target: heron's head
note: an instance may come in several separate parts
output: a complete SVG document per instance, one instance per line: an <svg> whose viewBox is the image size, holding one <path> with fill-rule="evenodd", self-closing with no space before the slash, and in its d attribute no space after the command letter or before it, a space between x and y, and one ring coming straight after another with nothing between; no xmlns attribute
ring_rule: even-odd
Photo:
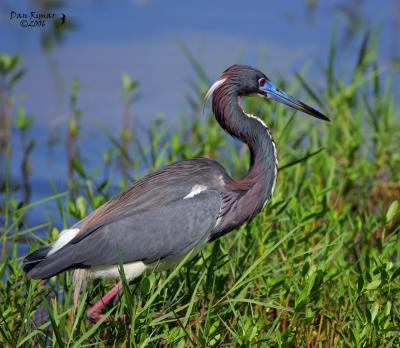
<svg viewBox="0 0 400 348"><path fill-rule="evenodd" d="M233 65L223 72L219 80L216 81L211 87L207 93L206 98L210 96L220 87L224 85L239 96L253 95L256 94L266 98L271 99L315 117L324 120L329 121L329 119L317 110L293 97L276 87L266 75L257 69L246 65Z"/></svg>

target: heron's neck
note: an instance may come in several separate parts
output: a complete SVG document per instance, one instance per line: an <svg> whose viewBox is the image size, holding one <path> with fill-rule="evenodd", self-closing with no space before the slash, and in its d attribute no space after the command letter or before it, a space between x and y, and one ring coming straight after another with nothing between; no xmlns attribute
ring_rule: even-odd
<svg viewBox="0 0 400 348"><path fill-rule="evenodd" d="M250 165L248 173L240 179L233 182L234 187L238 189L248 190L252 190L255 196L255 200L260 200L261 206L270 198L273 192L276 180L277 170L277 157L276 148L268 128L260 119L254 116L244 113L239 104L239 99L236 93L228 88L224 89L225 86L221 86L213 95L213 110L216 118L220 125L230 134L248 145L250 152Z"/></svg>

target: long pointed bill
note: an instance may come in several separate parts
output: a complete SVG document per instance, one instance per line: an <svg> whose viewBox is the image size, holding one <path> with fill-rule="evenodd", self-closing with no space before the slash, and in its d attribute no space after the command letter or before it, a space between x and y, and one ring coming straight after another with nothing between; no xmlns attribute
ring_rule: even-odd
<svg viewBox="0 0 400 348"><path fill-rule="evenodd" d="M279 89L270 81L266 81L264 86L260 87L261 93L267 97L276 101L284 104L295 109L303 112L312 116L326 121L330 121L330 119L317 110L309 106L293 97L289 95L285 92Z"/></svg>

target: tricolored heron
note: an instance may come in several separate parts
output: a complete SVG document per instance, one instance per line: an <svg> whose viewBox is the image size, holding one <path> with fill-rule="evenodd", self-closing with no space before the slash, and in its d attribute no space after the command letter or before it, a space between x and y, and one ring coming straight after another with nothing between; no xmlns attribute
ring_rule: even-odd
<svg viewBox="0 0 400 348"><path fill-rule="evenodd" d="M250 166L247 174L236 180L230 177L222 166L215 161L203 158L178 161L146 176L81 220L70 229L64 230L57 241L30 254L24 259L24 269L33 279L46 279L67 270L74 270L74 278L81 279L103 277L119 278L119 263L122 258L126 279L133 279L159 265L170 265L178 262L193 250L198 251L201 247L238 227L258 214L273 194L277 176L277 151L269 129L262 120L243 111L239 103L240 97L255 94L274 100L323 120L329 120L326 116L277 88L262 72L252 67L243 65L233 65L224 72L208 91L206 97L212 97L212 107L216 120L225 131L248 145L250 152ZM90 320L96 321L102 317L101 310L123 288L120 281L112 290L86 312Z"/></svg>

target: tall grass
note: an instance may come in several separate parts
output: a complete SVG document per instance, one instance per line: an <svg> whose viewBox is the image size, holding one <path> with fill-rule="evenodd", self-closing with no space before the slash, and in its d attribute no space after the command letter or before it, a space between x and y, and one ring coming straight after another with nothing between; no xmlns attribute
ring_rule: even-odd
<svg viewBox="0 0 400 348"><path fill-rule="evenodd" d="M199 255L188 263L167 272L145 275L129 284L125 284L121 298L107 307L107 315L128 317L128 322L118 321L91 323L83 317L87 303L96 301L112 284L96 280L85 289L75 312L72 304L73 292L69 273L45 282L26 279L21 269L22 256L18 254L18 237L28 234L33 239L31 250L57 237L58 229L43 220L43 226L28 226L22 222L27 211L39 201L26 206L14 202L11 194L6 196L2 208L8 222L1 231L7 242L7 252L0 267L0 339L2 346L60 346L64 347L147 346L221 346L384 347L400 347L400 303L399 224L398 201L400 197L400 118L394 103L390 78L383 78L376 57L376 51L367 35L361 45L358 59L352 72L345 81L336 79L336 51L333 43L322 89L314 89L299 72L293 82L281 81L288 91L322 108L332 119L329 125L295 114L283 106L263 102L256 98L246 98L245 109L259 116L269 115L266 121L272 129L279 151L280 169L274 197L264 210L249 224L211 244ZM201 155L217 159L227 167L233 176L239 176L247 169L248 155L246 147L228 139L211 116L206 119L185 120L182 131L170 131L161 119L149 128L149 147L134 145L141 162L150 170L172 161ZM108 177L99 181L85 172L84 164L80 164L76 182L80 192L77 199L61 193L51 198L58 206L65 226L101 204L109 195ZM200 80L195 89L198 93L192 100L194 111L198 113L206 76L200 65L196 65ZM121 148L118 139L106 133L117 150ZM37 230L47 229L45 240L38 237Z"/></svg>

